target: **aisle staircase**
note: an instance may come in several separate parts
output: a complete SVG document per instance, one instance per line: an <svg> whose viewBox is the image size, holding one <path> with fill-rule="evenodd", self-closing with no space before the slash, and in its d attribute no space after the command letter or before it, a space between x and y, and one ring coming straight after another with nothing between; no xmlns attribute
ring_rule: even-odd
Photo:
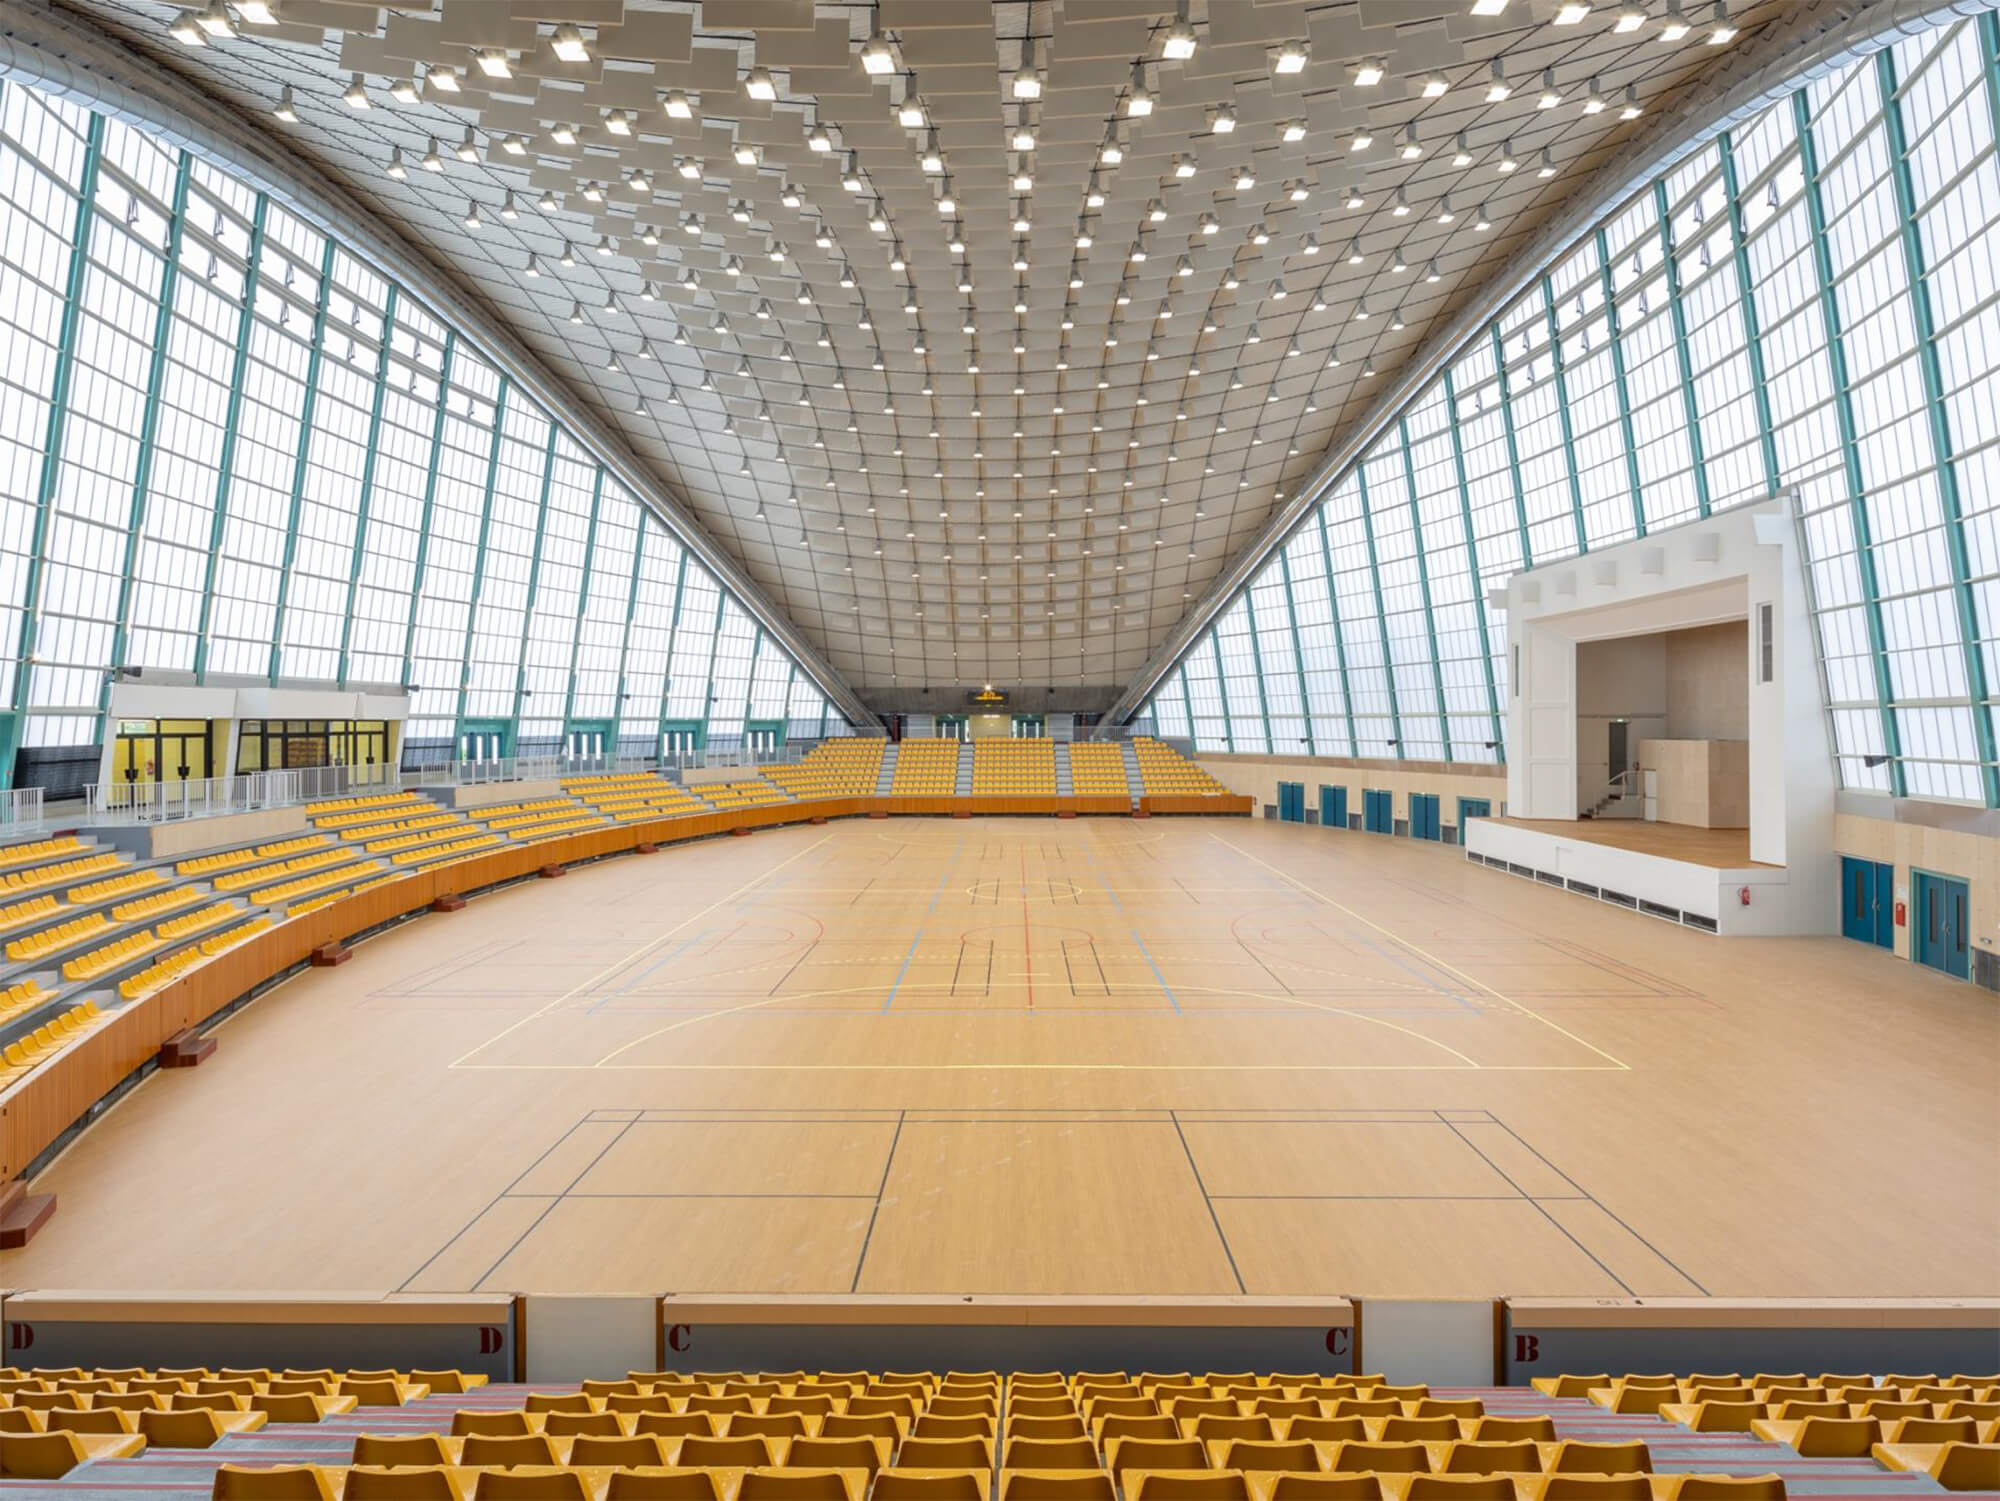
<svg viewBox="0 0 2000 1501"><path fill-rule="evenodd" d="M960 742L955 785L955 795L966 796L972 793L974 764L975 758L972 743L968 741Z"/></svg>
<svg viewBox="0 0 2000 1501"><path fill-rule="evenodd" d="M884 747L875 791L877 795L888 796L892 789L898 753L898 744L890 741Z"/></svg>
<svg viewBox="0 0 2000 1501"><path fill-rule="evenodd" d="M1069 796L1074 792L1071 774L1070 745L1068 741L1055 741L1054 746L1054 770L1056 791L1058 796Z"/></svg>
<svg viewBox="0 0 2000 1501"><path fill-rule="evenodd" d="M1128 782L1135 808L1144 793L1144 779L1134 744L1129 738L1120 743Z"/></svg>

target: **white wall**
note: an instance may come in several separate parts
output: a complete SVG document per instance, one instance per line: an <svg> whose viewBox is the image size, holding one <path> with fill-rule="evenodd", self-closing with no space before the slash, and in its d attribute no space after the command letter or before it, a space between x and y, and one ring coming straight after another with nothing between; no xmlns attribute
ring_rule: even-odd
<svg viewBox="0 0 2000 1501"><path fill-rule="evenodd" d="M1789 867L1786 899L1793 931L1829 931L1837 922L1838 867L1832 849L1835 779L1789 499L1745 506L1576 559L1518 574L1508 582L1505 601L1510 639L1520 647L1519 682L1509 705L1509 805L1517 818L1569 820L1576 817L1577 644L1749 620L1743 640L1745 735L1749 742L1750 856L1759 863ZM1757 606L1774 605L1773 681L1755 681ZM1720 634L1701 649L1726 651Z"/></svg>

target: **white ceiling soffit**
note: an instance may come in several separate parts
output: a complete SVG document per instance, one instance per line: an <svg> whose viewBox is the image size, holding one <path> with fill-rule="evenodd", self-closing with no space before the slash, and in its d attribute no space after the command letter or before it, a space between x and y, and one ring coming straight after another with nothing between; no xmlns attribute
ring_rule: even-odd
<svg viewBox="0 0 2000 1501"><path fill-rule="evenodd" d="M1106 715L1107 722L1120 723L1140 711L1152 689L1342 475L1485 325L1560 259L1611 210L1733 125L1751 118L1818 75L1939 25L2000 8L2000 0L1823 0L1791 7L1793 14L1763 31L1754 47L1740 48L1702 78L1645 131L1635 136L1566 197L1566 202L1457 313L1438 325L1357 420L1345 428L1286 504L1275 508L1259 536L1239 551L1134 677Z"/></svg>
<svg viewBox="0 0 2000 1501"><path fill-rule="evenodd" d="M990 681L1064 686L1127 683L1158 660L1194 601L1251 545L1433 333L1475 301L1596 172L1738 50L1766 56L1772 27L1854 8L1824 0L1190 0L1183 20L1172 0L704 0L429 0L392 9L356 0L292 0L193 7L161 0L61 0L251 123L260 172L283 173L296 153L341 180L343 213L372 212L458 281L638 455L837 671L864 693ZM168 81L129 70L128 84L164 96Z"/></svg>

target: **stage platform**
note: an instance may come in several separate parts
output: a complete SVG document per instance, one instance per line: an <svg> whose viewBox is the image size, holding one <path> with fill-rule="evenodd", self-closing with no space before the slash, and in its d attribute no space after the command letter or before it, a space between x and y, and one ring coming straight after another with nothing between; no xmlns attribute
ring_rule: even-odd
<svg viewBox="0 0 2000 1501"><path fill-rule="evenodd" d="M1829 931L1835 913L1832 901L1820 902L1819 881L1795 882L1786 867L1751 861L1748 829L1713 829L1638 820L1553 821L1502 818L1472 820L1463 839L1470 859L1553 887L1721 936L1775 936Z"/></svg>
<svg viewBox="0 0 2000 1501"><path fill-rule="evenodd" d="M1558 821L1499 818L1491 822L1555 837L1584 841L1714 869L1777 868L1751 860L1748 828L1706 828L1634 819Z"/></svg>

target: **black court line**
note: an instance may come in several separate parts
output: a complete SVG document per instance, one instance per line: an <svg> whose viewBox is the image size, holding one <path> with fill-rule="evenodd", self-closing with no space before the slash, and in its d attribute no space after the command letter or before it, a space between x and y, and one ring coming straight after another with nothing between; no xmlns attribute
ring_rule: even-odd
<svg viewBox="0 0 2000 1501"><path fill-rule="evenodd" d="M1636 1296L1633 1289L1594 1252L1543 1208L1530 1196L1496 1163L1458 1129L1458 1123L1443 1120L1440 1114L1439 1121L1467 1146L1527 1202L1534 1205L1545 1221L1579 1250L1628 1296Z"/></svg>
<svg viewBox="0 0 2000 1501"><path fill-rule="evenodd" d="M1711 1296L1706 1287L1655 1246L1620 1216L1590 1194L1503 1121L1495 1119L1495 1123L1526 1150L1573 1187L1604 1214L1623 1229L1648 1251L1694 1287L1701 1296Z"/></svg>
<svg viewBox="0 0 2000 1501"><path fill-rule="evenodd" d="M1203 1179L1177 1114L1169 1112L1197 1186L1200 1191L1239 1292L1247 1295L1247 1288Z"/></svg>
<svg viewBox="0 0 2000 1501"><path fill-rule="evenodd" d="M896 1128L885 1161L875 1198L875 1202L858 1256L850 1290L851 1294L858 1291L865 1260L872 1241L872 1235L880 1213L882 1195L886 1188L895 1155L900 1142L900 1137L907 1112L899 1112Z"/></svg>
<svg viewBox="0 0 2000 1501"><path fill-rule="evenodd" d="M1209 1197L1216 1203L1303 1203L1307 1205L1371 1205L1375 1203L1439 1203L1443 1205L1517 1205L1527 1196L1520 1193L1212 1193ZM1539 1201L1545 1205L1559 1205L1596 1203L1588 1193L1571 1193L1560 1195L1543 1194Z"/></svg>

